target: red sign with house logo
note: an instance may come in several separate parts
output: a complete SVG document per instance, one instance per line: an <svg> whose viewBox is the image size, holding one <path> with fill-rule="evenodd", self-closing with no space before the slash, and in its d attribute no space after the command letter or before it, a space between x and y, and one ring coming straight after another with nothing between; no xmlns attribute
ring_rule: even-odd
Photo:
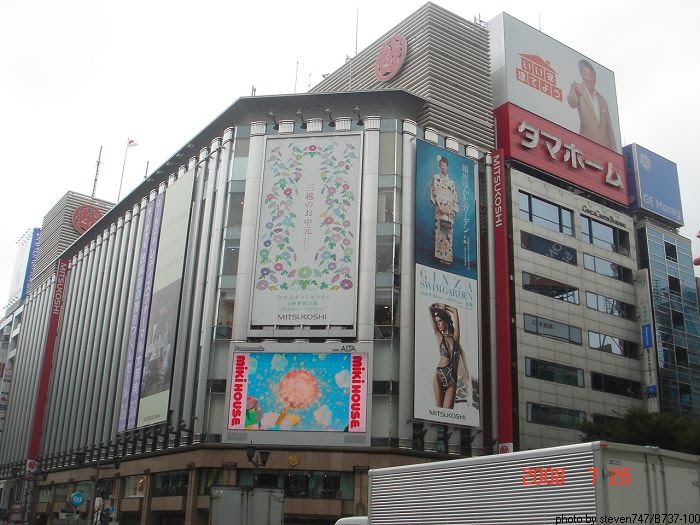
<svg viewBox="0 0 700 525"><path fill-rule="evenodd" d="M553 68L548 61L537 55L520 53L521 62L520 67L516 68L516 79L521 82L540 92L552 97L559 101L563 100L562 90L557 85L557 73Z"/></svg>
<svg viewBox="0 0 700 525"><path fill-rule="evenodd" d="M506 103L495 110L497 145L505 151L505 157L515 159L598 195L627 206L629 202L623 156L580 135L533 114L513 104Z"/></svg>

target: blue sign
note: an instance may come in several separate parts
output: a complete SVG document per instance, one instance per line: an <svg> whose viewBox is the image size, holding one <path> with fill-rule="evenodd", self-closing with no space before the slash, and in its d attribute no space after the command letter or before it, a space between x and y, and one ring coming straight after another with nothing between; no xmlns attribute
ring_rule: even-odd
<svg viewBox="0 0 700 525"><path fill-rule="evenodd" d="M676 164L661 156L636 144L624 146L623 151L628 178L630 203L630 207L634 210L644 209L669 220L682 227L684 223L677 168Z"/></svg>
<svg viewBox="0 0 700 525"><path fill-rule="evenodd" d="M84 501L84 497L82 493L78 492L75 492L71 494L70 499L71 504L75 507L79 507L83 502Z"/></svg>
<svg viewBox="0 0 700 525"><path fill-rule="evenodd" d="M646 388L646 393L647 397L651 398L652 397L656 397L657 391L657 386L655 385L648 385Z"/></svg>
<svg viewBox="0 0 700 525"><path fill-rule="evenodd" d="M652 332L651 328L651 324L643 324L642 327L642 344L643 348L652 348L653 346Z"/></svg>

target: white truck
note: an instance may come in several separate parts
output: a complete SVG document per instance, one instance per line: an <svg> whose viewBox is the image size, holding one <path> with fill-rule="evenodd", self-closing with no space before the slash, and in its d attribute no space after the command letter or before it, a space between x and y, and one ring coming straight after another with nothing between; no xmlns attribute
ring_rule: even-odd
<svg viewBox="0 0 700 525"><path fill-rule="evenodd" d="M700 523L700 457L649 447L602 442L594 442L519 452L369 470L368 525L505 524L539 525L577 523L624 523L675 524Z"/></svg>
<svg viewBox="0 0 700 525"><path fill-rule="evenodd" d="M284 493L283 489L250 488L222 485L215 485L211 487L210 500L209 525L282 525L283 521Z"/></svg>

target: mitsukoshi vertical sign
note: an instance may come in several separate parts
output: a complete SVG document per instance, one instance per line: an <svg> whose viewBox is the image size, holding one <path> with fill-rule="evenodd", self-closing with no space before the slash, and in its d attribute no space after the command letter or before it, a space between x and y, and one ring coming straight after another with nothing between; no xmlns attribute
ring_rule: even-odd
<svg viewBox="0 0 700 525"><path fill-rule="evenodd" d="M359 208L361 185L361 135L267 138L262 186L262 200L259 212L251 324L257 325L354 326L355 322L359 236Z"/></svg>
<svg viewBox="0 0 700 525"><path fill-rule="evenodd" d="M415 377L414 418L442 423L478 427L480 420L479 384L479 338L477 265L478 255L477 236L478 232L475 178L475 162L450 151L418 140L416 164L416 232L415 239L416 281L415 304Z"/></svg>

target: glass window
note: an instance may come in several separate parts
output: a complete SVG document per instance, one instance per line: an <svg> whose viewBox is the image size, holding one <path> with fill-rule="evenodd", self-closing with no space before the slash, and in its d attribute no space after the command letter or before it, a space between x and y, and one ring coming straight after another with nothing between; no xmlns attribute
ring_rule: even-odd
<svg viewBox="0 0 700 525"><path fill-rule="evenodd" d="M390 272L399 272L400 251L398 238L391 236L377 236L376 255L376 269L377 273Z"/></svg>
<svg viewBox="0 0 700 525"><path fill-rule="evenodd" d="M145 476L141 475L136 476L130 476L125 478L124 489L124 498L144 498L145 480Z"/></svg>
<svg viewBox="0 0 700 525"><path fill-rule="evenodd" d="M224 250L221 275L236 275L238 266L240 247L240 240L226 240L224 243Z"/></svg>
<svg viewBox="0 0 700 525"><path fill-rule="evenodd" d="M641 383L632 380L595 372L591 372L591 389L607 393L635 398L641 398Z"/></svg>
<svg viewBox="0 0 700 525"><path fill-rule="evenodd" d="M591 292L586 292L586 303L589 308L594 309L607 314L630 320L636 320L636 310L635 306L625 302Z"/></svg>
<svg viewBox="0 0 700 525"><path fill-rule="evenodd" d="M332 472L315 472L311 478L311 497L326 499L339 499L340 495L340 480L341 474Z"/></svg>
<svg viewBox="0 0 700 525"><path fill-rule="evenodd" d="M278 472L274 471L261 470L256 473L254 472L253 478L255 483L255 487L270 488L280 488L280 477Z"/></svg>
<svg viewBox="0 0 700 525"><path fill-rule="evenodd" d="M582 214L581 216L581 231L582 239L587 242L606 250L610 250L623 255L629 255L630 248L629 241L629 233L626 231L595 220Z"/></svg>
<svg viewBox="0 0 700 525"><path fill-rule="evenodd" d="M58 502L63 502L68 501L69 497L70 489L71 488L69 484L59 484L54 487L53 501Z"/></svg>
<svg viewBox="0 0 700 525"><path fill-rule="evenodd" d="M153 497L178 496L186 496L187 492L189 473L186 471L173 471L154 474L152 478L153 490Z"/></svg>
<svg viewBox="0 0 700 525"><path fill-rule="evenodd" d="M521 191L519 196L520 216L523 219L551 230L569 235L573 235L573 211L562 207Z"/></svg>
<svg viewBox="0 0 700 525"><path fill-rule="evenodd" d="M540 317L533 316L528 314L524 314L525 331L536 334L541 336L553 338L580 345L581 343L581 329L577 327L563 323Z"/></svg>
<svg viewBox="0 0 700 525"><path fill-rule="evenodd" d="M113 498L114 492L113 481L115 480L109 479L100 479L95 481L95 488L96 496L107 498Z"/></svg>
<svg viewBox="0 0 700 525"><path fill-rule="evenodd" d="M680 279L677 278L669 275L668 278L668 287L670 292L672 293L681 294L681 286Z"/></svg>
<svg viewBox="0 0 700 525"><path fill-rule="evenodd" d="M598 274L606 276L629 283L633 283L633 275L631 270L625 267L602 258L590 255L584 253L584 268Z"/></svg>
<svg viewBox="0 0 700 525"><path fill-rule="evenodd" d="M528 422L539 424L571 429L578 429L581 423L586 420L586 412L560 407L527 402L527 418Z"/></svg>
<svg viewBox="0 0 700 525"><path fill-rule="evenodd" d="M290 497L309 497L309 483L310 475L306 472L287 472L285 475L285 496Z"/></svg>
<svg viewBox="0 0 700 525"><path fill-rule="evenodd" d="M576 250L567 246L521 230L521 245L523 248L548 257L576 266L577 264L577 254Z"/></svg>
<svg viewBox="0 0 700 525"><path fill-rule="evenodd" d="M692 405L692 400L691 387L687 384L679 383L679 395L681 404L688 405Z"/></svg>
<svg viewBox="0 0 700 525"><path fill-rule="evenodd" d="M283 488L286 497L301 498L353 500L354 477L353 472L300 471L239 469L238 474L238 482L241 487L252 487L255 479L255 486L269 488Z"/></svg>
<svg viewBox="0 0 700 525"><path fill-rule="evenodd" d="M575 304L579 304L579 292L578 288L541 276L522 271L523 289L559 300Z"/></svg>
<svg viewBox="0 0 700 525"><path fill-rule="evenodd" d="M384 326L392 326L398 315L398 294L392 289L377 289L375 295L375 325Z"/></svg>
<svg viewBox="0 0 700 525"><path fill-rule="evenodd" d="M685 325L684 320L684 314L681 312L677 312L679 311L672 310L671 315L673 327L676 329L684 329Z"/></svg>
<svg viewBox="0 0 700 525"><path fill-rule="evenodd" d="M39 491L38 500L39 503L50 503L51 501L51 495L52 487L50 486L42 486L44 487L39 487Z"/></svg>
<svg viewBox="0 0 700 525"><path fill-rule="evenodd" d="M92 499L93 485L92 481L79 481L74 484L73 491L76 492L80 492L84 495L85 499Z"/></svg>
<svg viewBox="0 0 700 525"><path fill-rule="evenodd" d="M230 192L229 195L228 209L227 222L227 226L242 226L242 217L244 196L244 192Z"/></svg>
<svg viewBox="0 0 700 525"><path fill-rule="evenodd" d="M382 188L378 190L378 201L377 222L381 223L384 222L395 222L395 207L394 188Z"/></svg>
<svg viewBox="0 0 700 525"><path fill-rule="evenodd" d="M639 344L616 337L592 331L589 331L589 347L592 349L610 353L617 355L634 359L639 359Z"/></svg>
<svg viewBox="0 0 700 525"><path fill-rule="evenodd" d="M525 363L527 376L535 378L573 386L584 387L584 370L577 368L550 362L536 359L526 358Z"/></svg>
<svg viewBox="0 0 700 525"><path fill-rule="evenodd" d="M684 348L680 347L676 347L676 363L678 366L689 367L688 354L688 350Z"/></svg>
<svg viewBox="0 0 700 525"><path fill-rule="evenodd" d="M664 245L665 251L665 255L666 259L676 262L677 260L677 253L676 246L668 242L665 242Z"/></svg>
<svg viewBox="0 0 700 525"><path fill-rule="evenodd" d="M198 471L198 495L209 495L211 492L211 485L219 485L223 483L223 470L219 468L205 468Z"/></svg>
<svg viewBox="0 0 700 525"><path fill-rule="evenodd" d="M623 419L620 417L603 414L593 413L593 422L598 425L603 425L607 426L621 421Z"/></svg>

